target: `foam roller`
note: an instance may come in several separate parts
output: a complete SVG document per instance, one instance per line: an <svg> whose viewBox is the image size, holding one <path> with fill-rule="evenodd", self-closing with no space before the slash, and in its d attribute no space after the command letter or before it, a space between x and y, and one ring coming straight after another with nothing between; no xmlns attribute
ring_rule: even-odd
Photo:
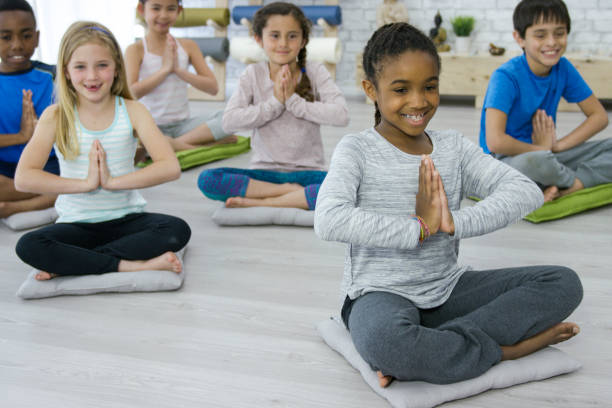
<svg viewBox="0 0 612 408"><path fill-rule="evenodd" d="M317 24L318 19L323 18L328 24L333 26L340 25L342 21L341 8L338 6L303 6L301 8L307 18L315 24ZM232 19L237 24L241 24L241 20L244 18L251 22L254 15L261 6L237 6L232 9Z"/></svg>
<svg viewBox="0 0 612 408"><path fill-rule="evenodd" d="M230 43L230 56L235 59L245 64L263 61L267 59L267 58L263 50L252 37L232 37Z"/></svg>
<svg viewBox="0 0 612 408"><path fill-rule="evenodd" d="M336 64L340 61L341 55L341 44L338 38L324 37L319 37L315 38L311 38L307 46L307 60ZM243 63L250 63L263 61L267 60L267 57L262 49L252 37L233 37L230 42L230 53L231 57L238 60Z"/></svg>
<svg viewBox="0 0 612 408"><path fill-rule="evenodd" d="M173 27L181 27L204 26L208 20L212 20L220 26L224 27L230 24L230 11L226 8L185 8L181 14L178 17Z"/></svg>
<svg viewBox="0 0 612 408"><path fill-rule="evenodd" d="M216 60L220 62L224 62L228 59L230 52L230 44L228 39L223 37L213 37L209 38L190 38L196 42L201 51L204 56L209 56Z"/></svg>

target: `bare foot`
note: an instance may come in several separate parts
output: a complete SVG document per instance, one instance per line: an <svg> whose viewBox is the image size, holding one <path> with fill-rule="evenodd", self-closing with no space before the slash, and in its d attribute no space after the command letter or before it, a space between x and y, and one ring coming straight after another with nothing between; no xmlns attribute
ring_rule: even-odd
<svg viewBox="0 0 612 408"><path fill-rule="evenodd" d="M573 337L579 333L580 329L578 325L572 322L561 322L529 338L511 346L502 346L502 360L516 359L525 356L550 345L565 341Z"/></svg>
<svg viewBox="0 0 612 408"><path fill-rule="evenodd" d="M379 384L381 388L385 388L387 387L394 381L394 377L390 376L387 376L383 375L381 371L377 371L377 375L379 379Z"/></svg>
<svg viewBox="0 0 612 408"><path fill-rule="evenodd" d="M35 276L35 279L41 281L49 280L58 276L57 274L54 274L43 271L39 271Z"/></svg>
<svg viewBox="0 0 612 408"><path fill-rule="evenodd" d="M230 197L225 201L225 206L229 208L241 208L259 206L263 206L263 200L261 199L250 198L235 196L237 197Z"/></svg>
<svg viewBox="0 0 612 408"><path fill-rule="evenodd" d="M549 186L543 191L544 197L544 202L550 202L559 197L559 191L558 187L554 186Z"/></svg>
<svg viewBox="0 0 612 408"><path fill-rule="evenodd" d="M5 218L15 213L14 207L11 202L0 202L0 218Z"/></svg>
<svg viewBox="0 0 612 408"><path fill-rule="evenodd" d="M182 263L174 252L169 251L159 256L145 261L135 261L121 260L119 264L119 272L130 272L146 270L163 270L178 273L182 272Z"/></svg>

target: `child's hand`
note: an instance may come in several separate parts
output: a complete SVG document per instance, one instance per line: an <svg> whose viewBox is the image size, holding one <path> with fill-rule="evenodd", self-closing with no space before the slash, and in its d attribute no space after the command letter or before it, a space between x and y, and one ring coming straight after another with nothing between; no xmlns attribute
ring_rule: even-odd
<svg viewBox="0 0 612 408"><path fill-rule="evenodd" d="M97 154L99 169L100 186L104 189L110 190L110 183L112 179L109 168L108 168L106 155L105 151L100 142L96 139L97 145Z"/></svg>
<svg viewBox="0 0 612 408"><path fill-rule="evenodd" d="M166 42L163 54L162 55L162 70L168 74L172 73L176 68L178 64L178 56L176 40L169 34L167 34Z"/></svg>
<svg viewBox="0 0 612 408"><path fill-rule="evenodd" d="M284 78L285 74L284 73L285 69L288 69L288 65L284 65L278 72L274 81L273 96L283 104L285 103L286 99L285 100L284 82Z"/></svg>
<svg viewBox="0 0 612 408"><path fill-rule="evenodd" d="M20 133L23 143L27 143L32 136L37 122L37 117L33 105L32 98L32 94L31 90L25 90L25 88L22 92L22 111Z"/></svg>
<svg viewBox="0 0 612 408"><path fill-rule="evenodd" d="M556 134L554 122L551 116L548 116L544 110L539 109L534 115L532 119L533 132L532 133L532 141L534 145L540 146L550 151L556 140Z"/></svg>
<svg viewBox="0 0 612 408"><path fill-rule="evenodd" d="M86 180L85 179L86 188L85 192L93 191L99 187L100 183L100 175L98 154L98 140L95 140L92 144L89 154L89 165L88 174Z"/></svg>
<svg viewBox="0 0 612 408"><path fill-rule="evenodd" d="M439 180L439 175L433 164L433 162L428 155L422 155L419 171L419 190L416 196L416 205L415 207L416 215L420 216L427 225L431 235L435 234L441 227L442 215L442 207L440 189L441 183Z"/></svg>
<svg viewBox="0 0 612 408"><path fill-rule="evenodd" d="M448 204L448 200L443 186L442 179L438 173L439 192L440 196L441 208L441 218L439 230L448 234L453 235L455 231L454 220L450 211Z"/></svg>
<svg viewBox="0 0 612 408"><path fill-rule="evenodd" d="M295 92L298 77L294 78L288 65L285 65L283 71L283 82L284 98L286 102Z"/></svg>

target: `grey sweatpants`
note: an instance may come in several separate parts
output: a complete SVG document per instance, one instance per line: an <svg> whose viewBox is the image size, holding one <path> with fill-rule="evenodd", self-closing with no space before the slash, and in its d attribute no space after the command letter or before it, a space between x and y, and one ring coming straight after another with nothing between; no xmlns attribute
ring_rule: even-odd
<svg viewBox="0 0 612 408"><path fill-rule="evenodd" d="M582 182L585 188L607 183L612 183L612 138L598 141L588 141L566 151L555 153L548 151L537 151L525 153L514 156L501 156L497 158L518 170L534 181L543 186L556 186L562 189L570 188L577 177Z"/></svg>
<svg viewBox="0 0 612 408"><path fill-rule="evenodd" d="M374 370L379 370L400 380L420 380L441 384L457 382L478 376L500 361L502 355L500 345L511 345L530 337L564 320L578 305L582 298L582 288L579 278L573 270L559 266L534 266L481 271L468 271L461 277L448 300L442 305L432 309L419 309L409 300L401 296L386 292L371 292L352 300L347 297L342 310L342 317L349 330L357 351Z"/></svg>

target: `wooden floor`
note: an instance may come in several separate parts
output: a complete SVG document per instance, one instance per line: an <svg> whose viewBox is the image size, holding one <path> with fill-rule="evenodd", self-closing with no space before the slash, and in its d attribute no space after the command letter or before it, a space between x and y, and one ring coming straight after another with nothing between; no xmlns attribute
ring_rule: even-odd
<svg viewBox="0 0 612 408"><path fill-rule="evenodd" d="M316 323L339 311L339 289L343 264L343 244L320 241L310 228L286 227L217 227L209 217L219 204L204 198L195 184L202 167L184 172L180 180L143 191L150 211L162 211L186 218L193 232L185 260L187 274L184 287L178 292L98 295L22 301L14 295L29 270L14 254L14 246L20 235L0 224L0 274L4 283L0 288L0 401L2 407L82 408L87 407L167 407L171 408L208 407L388 407L387 402L376 395L344 360L324 344L315 331ZM443 405L450 407L571 407L611 407L612 399L612 206L537 226L523 221L487 236L462 241L461 261L478 268L545 263L557 263L573 267L581 276L585 291L584 301L570 318L582 325L581 335L559 347L582 362L584 367L576 373L547 380L494 391ZM480 115L473 107L452 105L441 107L430 125L432 129L456 128L475 141ZM348 128L323 128L327 158L342 135L372 126L372 106L364 104L362 98L351 98L350 102L351 122ZM558 120L560 132L567 132L581 120L581 113L560 113ZM207 166L247 167L248 154ZM195 112L221 107L221 103L193 103ZM597 137L612 137L611 127Z"/></svg>

